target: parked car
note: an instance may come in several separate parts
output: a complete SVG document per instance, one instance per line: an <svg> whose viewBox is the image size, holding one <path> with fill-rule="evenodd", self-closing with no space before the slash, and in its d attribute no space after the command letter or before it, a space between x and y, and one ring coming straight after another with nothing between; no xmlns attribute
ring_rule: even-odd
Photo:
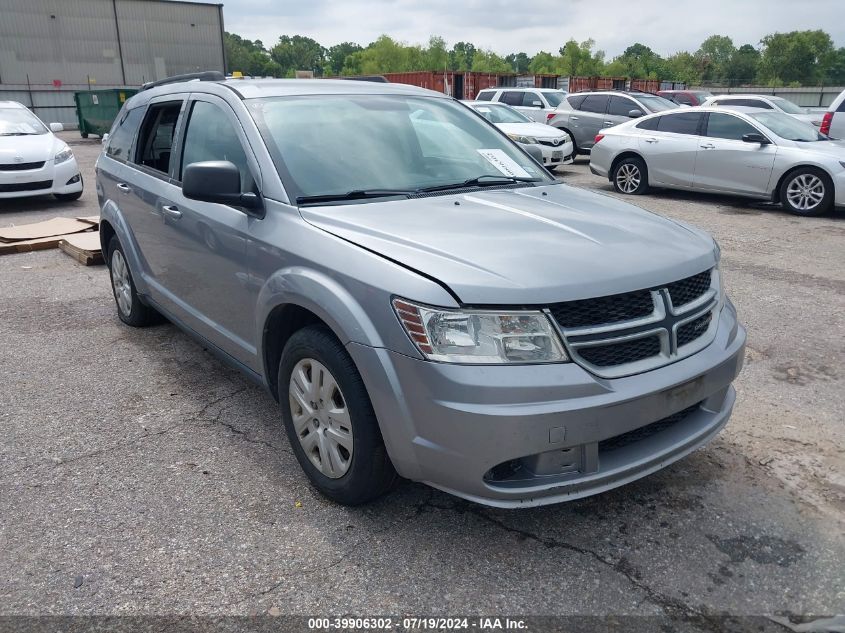
<svg viewBox="0 0 845 633"><path fill-rule="evenodd" d="M52 133L64 130L60 123L52 123L48 126L22 104L11 101L0 101L0 199L51 194L60 201L78 200L83 190L82 177L71 148Z"/></svg>
<svg viewBox="0 0 845 633"><path fill-rule="evenodd" d="M677 104L658 96L647 93L610 91L598 91L570 94L563 100L553 116L548 120L549 124L562 130L571 136L575 144L576 153L586 154L590 152L596 136L601 130L647 114L678 108Z"/></svg>
<svg viewBox="0 0 845 633"><path fill-rule="evenodd" d="M486 89L479 91L476 97L476 101L487 101L503 103L514 108L533 120L542 123L546 123L550 115L568 93L559 89L526 88L506 87L504 88Z"/></svg>
<svg viewBox="0 0 845 633"><path fill-rule="evenodd" d="M708 106L721 106L744 107L778 111L784 113L804 122L809 123L818 128L822 124L823 113L817 112L812 112L805 108L800 107L788 100L777 96L750 94L746 95L720 95L707 100L701 105Z"/></svg>
<svg viewBox="0 0 845 633"><path fill-rule="evenodd" d="M709 98L713 96L711 92L698 90L661 90L656 93L657 95L665 98L679 105L690 106L692 107L701 105Z"/></svg>
<svg viewBox="0 0 845 633"><path fill-rule="evenodd" d="M483 101L465 101L464 103L476 111L486 119L495 125L513 140L523 145L538 146L541 151L541 162L548 168L553 170L558 166L572 163L574 158L574 147L571 139L568 134L548 125L534 121L512 108L503 104Z"/></svg>
<svg viewBox="0 0 845 633"><path fill-rule="evenodd" d="M820 129L822 133L837 139L845 139L845 91L843 91L833 102L823 116L823 120Z"/></svg>
<svg viewBox="0 0 845 633"><path fill-rule="evenodd" d="M277 398L293 452L313 485L330 499L349 504L362 503L387 491L399 475L484 504L509 507L548 504L598 493L659 470L710 441L727 422L736 396L731 384L741 368L746 337L721 281L718 246L708 234L616 200L560 183L490 124L446 95L402 84L315 80L186 81L184 77L149 87L127 101L97 165L102 240L120 320L131 326L148 325L160 312ZM189 216L201 218L227 247L210 249Z"/></svg>
<svg viewBox="0 0 845 633"><path fill-rule="evenodd" d="M772 110L721 108L692 108L676 113L665 113L630 122L605 131L599 135L591 155L590 168L594 174L608 177L618 192L628 194L642 194L651 186L727 194L780 202L790 212L803 216L819 215L830 211L835 204L845 204L845 143L832 140L810 125L783 113Z"/></svg>

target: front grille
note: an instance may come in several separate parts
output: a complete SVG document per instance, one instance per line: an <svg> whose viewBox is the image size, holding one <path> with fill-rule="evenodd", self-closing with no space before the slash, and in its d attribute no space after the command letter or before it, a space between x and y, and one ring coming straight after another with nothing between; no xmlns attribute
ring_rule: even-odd
<svg viewBox="0 0 845 633"><path fill-rule="evenodd" d="M674 307L679 307L691 302L705 294L711 285L711 269L698 274L668 285L667 288Z"/></svg>
<svg viewBox="0 0 845 633"><path fill-rule="evenodd" d="M560 147L564 142L560 140L555 141L549 140L538 139L539 144L552 147Z"/></svg>
<svg viewBox="0 0 845 633"><path fill-rule="evenodd" d="M679 327L677 334L677 346L679 347L689 343L697 339L706 332L712 319L712 312L707 313Z"/></svg>
<svg viewBox="0 0 845 633"><path fill-rule="evenodd" d="M620 435L616 436L600 441L598 447L599 453L605 453L616 450L647 439L659 433L680 422L699 409L701 401L683 410L655 422Z"/></svg>
<svg viewBox="0 0 845 633"><path fill-rule="evenodd" d="M582 348L578 350L579 355L587 362L598 367L607 367L635 362L660 355L661 347L659 336L650 336L629 341Z"/></svg>
<svg viewBox="0 0 845 633"><path fill-rule="evenodd" d="M0 184L0 193L7 193L48 189L52 188L52 180L45 181L21 183L7 184Z"/></svg>
<svg viewBox="0 0 845 633"><path fill-rule="evenodd" d="M551 313L563 329L575 328L608 324L637 319L651 315L654 309L651 293L647 290L638 291L592 299L573 301L554 305L550 307Z"/></svg>
<svg viewBox="0 0 845 633"><path fill-rule="evenodd" d="M0 171L4 172L9 171L17 171L34 170L41 169L45 164L44 160L41 162L17 163L13 164L0 164Z"/></svg>

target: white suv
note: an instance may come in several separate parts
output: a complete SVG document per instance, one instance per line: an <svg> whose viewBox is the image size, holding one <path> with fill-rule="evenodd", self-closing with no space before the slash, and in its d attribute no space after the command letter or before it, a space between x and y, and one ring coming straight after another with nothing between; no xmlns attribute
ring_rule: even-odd
<svg viewBox="0 0 845 633"><path fill-rule="evenodd" d="M514 108L535 121L542 123L547 123L557 107L567 95L565 91L556 89L532 88L501 87L481 90L476 97L475 101L490 101L503 103Z"/></svg>

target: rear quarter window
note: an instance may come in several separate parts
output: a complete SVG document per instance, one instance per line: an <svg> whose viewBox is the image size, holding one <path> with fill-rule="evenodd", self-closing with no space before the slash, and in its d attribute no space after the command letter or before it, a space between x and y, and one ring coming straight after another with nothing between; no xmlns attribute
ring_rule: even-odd
<svg viewBox="0 0 845 633"><path fill-rule="evenodd" d="M480 91L476 97L476 100L483 101L491 101L496 91Z"/></svg>
<svg viewBox="0 0 845 633"><path fill-rule="evenodd" d="M642 121L636 125L636 128L645 130L656 131L658 128L658 124L661 117L656 117L648 119Z"/></svg>
<svg viewBox="0 0 845 633"><path fill-rule="evenodd" d="M143 117L145 107L138 107L133 109L124 111L116 121L109 136L109 142L105 153L112 158L123 161L128 160L129 154L139 126Z"/></svg>
<svg viewBox="0 0 845 633"><path fill-rule="evenodd" d="M571 107L576 110L580 110L580 107L587 95L571 95L566 98Z"/></svg>

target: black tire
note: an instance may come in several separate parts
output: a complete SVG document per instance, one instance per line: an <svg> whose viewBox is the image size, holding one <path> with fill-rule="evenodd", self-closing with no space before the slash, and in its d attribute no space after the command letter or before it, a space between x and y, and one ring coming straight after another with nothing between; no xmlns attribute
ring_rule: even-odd
<svg viewBox="0 0 845 633"><path fill-rule="evenodd" d="M351 357L328 328L318 325L305 327L293 334L286 344L282 354L277 381L283 423L294 454L314 487L325 496L338 503L351 506L366 503L384 494L394 486L398 478L386 450L371 402L362 379ZM294 425L289 392L291 377L298 362L316 360L327 369L336 382L351 421L352 447L348 468L342 476L334 479L326 475L309 459ZM318 431L308 430L307 435ZM325 435L325 425L321 430Z"/></svg>
<svg viewBox="0 0 845 633"><path fill-rule="evenodd" d="M784 209L795 215L808 217L824 215L830 212L833 207L834 197L834 185L827 173L814 167L800 167L787 175L783 180L779 192L780 200ZM821 199L817 201L812 196L822 195ZM802 201L806 201L809 207L803 206ZM790 196L790 187L794 190ZM806 197L802 195L802 191L806 192Z"/></svg>
<svg viewBox="0 0 845 633"><path fill-rule="evenodd" d="M83 191L81 189L80 191L68 194L53 194L56 200L63 202L70 202L78 200L82 195Z"/></svg>
<svg viewBox="0 0 845 633"><path fill-rule="evenodd" d="M86 139L90 136L89 135L87 132L83 132L80 134L81 138Z"/></svg>
<svg viewBox="0 0 845 633"><path fill-rule="evenodd" d="M145 327L160 321L160 317L156 311L143 303L137 293L131 271L128 266L124 252L117 236L112 236L108 246L108 259L110 278L118 315L121 321L132 327ZM126 274L128 278L128 302L123 303L128 306L128 311L121 306L121 301L118 297L119 290L115 283L115 264L119 262L114 258L117 252L126 268Z"/></svg>
<svg viewBox="0 0 845 633"><path fill-rule="evenodd" d="M575 137L568 129L564 128L556 128L568 135L572 141L573 147L573 154L572 152L573 159L579 155L579 149Z"/></svg>
<svg viewBox="0 0 845 633"><path fill-rule="evenodd" d="M611 181L615 190L620 193L627 195L640 195L648 192L648 173L646 165L644 161L637 157L627 157L618 162L614 167L611 174Z"/></svg>

